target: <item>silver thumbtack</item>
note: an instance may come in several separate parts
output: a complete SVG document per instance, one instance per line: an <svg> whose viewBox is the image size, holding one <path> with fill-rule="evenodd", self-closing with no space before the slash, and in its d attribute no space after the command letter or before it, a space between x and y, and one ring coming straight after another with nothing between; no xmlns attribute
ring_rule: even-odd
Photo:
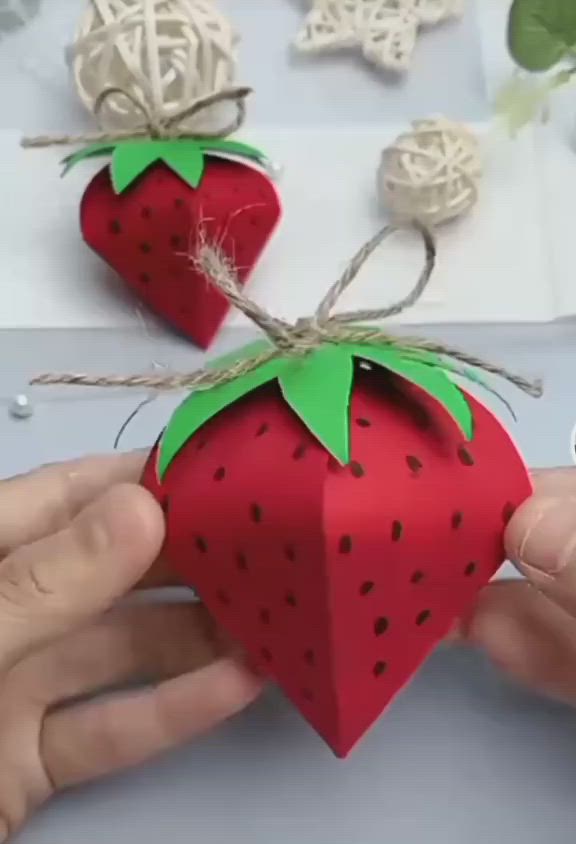
<svg viewBox="0 0 576 844"><path fill-rule="evenodd" d="M28 419L33 415L34 409L27 395L23 394L18 394L12 401L9 407L9 413L12 418L19 419Z"/></svg>

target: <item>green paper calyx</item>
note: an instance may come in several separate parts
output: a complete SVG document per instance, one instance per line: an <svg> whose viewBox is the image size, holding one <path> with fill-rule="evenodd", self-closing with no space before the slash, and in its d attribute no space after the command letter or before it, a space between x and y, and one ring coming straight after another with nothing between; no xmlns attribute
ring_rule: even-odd
<svg viewBox="0 0 576 844"><path fill-rule="evenodd" d="M274 356L246 374L222 385L198 390L192 393L175 412L164 433L160 447L159 472L162 479L173 461L192 436L209 420L241 398L268 383L277 382L285 401L323 447L342 465L350 463L350 403L354 377L354 360L363 360L387 370L416 385L439 403L455 422L466 440L474 439L474 423L472 409L464 392L448 375L456 374L476 383L481 383L473 372L449 365L441 356L423 350L404 348L394 345L331 344L327 342L303 356ZM264 339L213 362L209 367L223 370L234 363L272 354L275 348Z"/></svg>
<svg viewBox="0 0 576 844"><path fill-rule="evenodd" d="M184 182L194 188L199 186L204 175L206 155L228 158L243 158L261 166L267 161L265 155L254 147L234 140L181 138L173 139L153 139L145 138L95 143L67 157L64 161L64 176L80 162L98 156L111 156L111 176L114 189L118 195L129 187L153 165L160 162L172 169Z"/></svg>

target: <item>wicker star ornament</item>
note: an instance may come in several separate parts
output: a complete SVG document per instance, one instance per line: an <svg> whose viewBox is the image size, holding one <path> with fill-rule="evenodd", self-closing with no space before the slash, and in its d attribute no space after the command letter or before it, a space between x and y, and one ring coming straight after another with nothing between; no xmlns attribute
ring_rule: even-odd
<svg viewBox="0 0 576 844"><path fill-rule="evenodd" d="M312 7L295 41L296 49L303 53L323 53L359 49L367 61L383 69L398 72L406 72L410 67L420 27L433 26L447 19L461 17L464 0L313 0Z"/></svg>

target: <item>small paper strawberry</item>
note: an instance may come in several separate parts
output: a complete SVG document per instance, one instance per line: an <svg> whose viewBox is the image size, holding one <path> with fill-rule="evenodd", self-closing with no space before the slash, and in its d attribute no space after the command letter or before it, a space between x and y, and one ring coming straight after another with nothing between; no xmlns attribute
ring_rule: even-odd
<svg viewBox="0 0 576 844"><path fill-rule="evenodd" d="M100 155L111 155L111 163L96 175L83 196L80 215L82 234L87 244L104 259L150 308L202 348L210 345L229 310L227 299L208 282L197 264L198 252L204 242L215 243L222 256L238 268L238 276L242 284L248 279L281 217L280 200L271 179L257 168L267 161L263 154L251 146L233 140L184 138L168 140L141 139L95 143L69 157L66 162L68 169L85 159Z"/></svg>
<svg viewBox="0 0 576 844"><path fill-rule="evenodd" d="M230 308L227 298L213 286L199 266L204 244L210 244L211 254L227 266L233 267L240 285L246 283L281 218L280 198L265 170L272 170L269 160L255 147L227 138L244 124L246 113L245 100L252 90L244 87L223 89L196 100L178 112L167 115L150 102L120 88L111 87L103 89L93 106L97 117L110 97L124 96L143 117L143 125L120 131L106 131L79 137L46 135L22 139L21 144L28 149L89 142L89 146L65 158L65 173L82 161L99 156L111 156L111 162L91 181L82 198L80 218L84 241L112 267L129 287L155 312L202 348L209 347ZM201 117L206 110L230 102L236 107L236 118L213 134L190 136L190 119Z"/></svg>
<svg viewBox="0 0 576 844"><path fill-rule="evenodd" d="M428 283L436 259L433 237L417 224L427 247L426 269L412 292L401 302L380 310L330 315L339 297L353 281L365 261L392 229L385 229L362 248L310 318L292 325L271 316L245 296L231 268L207 253L203 269L268 336L206 368L188 375L107 377L76 374L39 376L33 383L195 389L174 414L151 453L142 482L161 503L167 518L166 558L186 583L194 587L223 628L245 648L254 664L274 678L338 756L346 756L460 616L468 611L477 594L504 561L503 531L514 510L531 494L531 481L524 462L501 422L460 383L484 384L478 370L499 374L532 396L541 396L541 387L463 353L426 340L393 337L377 327L360 324L399 313L416 302Z"/></svg>

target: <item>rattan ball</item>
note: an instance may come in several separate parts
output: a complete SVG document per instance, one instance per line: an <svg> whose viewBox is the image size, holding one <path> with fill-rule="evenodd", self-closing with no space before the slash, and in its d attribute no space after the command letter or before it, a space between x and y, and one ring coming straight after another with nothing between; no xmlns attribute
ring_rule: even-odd
<svg viewBox="0 0 576 844"><path fill-rule="evenodd" d="M417 121L412 124L412 130L401 135L383 152L378 173L378 188L380 197L393 218L403 220L416 220L426 225L437 226L464 215L477 203L482 175L482 163L479 143L474 134L464 125L441 117Z"/></svg>
<svg viewBox="0 0 576 844"><path fill-rule="evenodd" d="M149 113L161 118L169 117L182 111L196 99L231 86L235 82L237 62L236 50L239 39L229 20L217 9L216 0L90 0L90 4L82 19L72 51L72 71L76 89L84 105L91 111L103 90L117 87L145 105ZM118 93L107 98L98 117L101 124L107 128L130 129L143 125L143 113L127 98ZM184 121L179 128L195 128Z"/></svg>

